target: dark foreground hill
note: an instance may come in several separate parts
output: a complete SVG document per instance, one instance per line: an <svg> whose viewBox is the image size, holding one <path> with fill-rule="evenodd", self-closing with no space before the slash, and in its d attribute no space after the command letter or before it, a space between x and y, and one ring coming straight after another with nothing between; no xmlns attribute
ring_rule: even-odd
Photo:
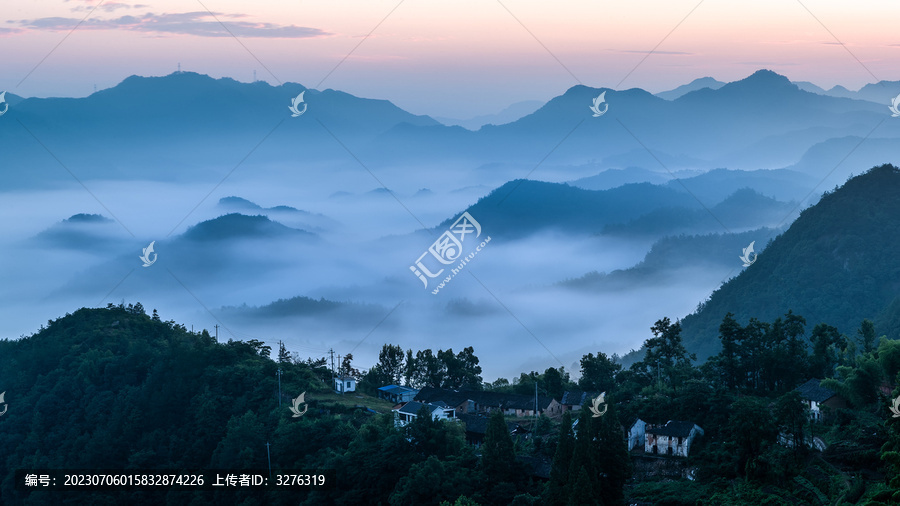
<svg viewBox="0 0 900 506"><path fill-rule="evenodd" d="M0 504L234 504L246 499L248 504L284 504L273 497L251 499L251 493L231 491L221 496L208 492L135 490L62 492L48 491L23 494L14 490L13 474L16 469L107 469L116 470L265 469L267 465L266 442L272 442L272 462L283 468L303 468L302 458L316 443L309 442L304 450L298 439L312 437L277 402L276 369L281 368L285 407L292 398L305 391L311 418L315 418L317 392L329 391L306 363L278 363L269 358L270 348L258 341L219 343L205 331L195 334L172 322L161 321L130 305L103 309L82 309L53 321L32 336L13 341L0 340L0 391L4 391L7 411L0 421ZM293 505L303 497L292 491Z"/></svg>
<svg viewBox="0 0 900 506"><path fill-rule="evenodd" d="M719 347L718 328L727 312L731 312L745 325L752 316L769 322L790 310L805 317L810 326L823 322L835 326L844 334L851 335L864 318L873 319L878 334L896 339L900 333L900 169L891 165L882 165L851 179L842 186L824 195L818 204L803 211L789 229L771 242L756 262L718 289L700 309L683 320L685 345L702 359L716 353Z"/></svg>
<svg viewBox="0 0 900 506"><path fill-rule="evenodd" d="M270 357L271 349L259 340L218 342L206 332L188 332L183 325L146 315L142 306L133 305L81 310L50 322L36 334L14 341L0 340L0 410L0 505L95 505L144 504L212 506L379 504L420 505L474 497L454 504L510 504L517 494L536 504L544 486L533 479L524 460L518 461L504 416L497 410L488 423L479 455L467 443L463 424L432 420L426 408L404 428L394 427L393 403L357 392L335 393L330 387L332 376L323 359L302 361L279 349L277 362ZM117 486L56 490L25 487L24 476L16 489L15 471L43 473L39 470L81 471L87 475L121 476L125 470L155 476L204 474L207 487L175 486ZM583 440L587 444L617 443L620 458L625 452L612 407L605 423ZM270 486L211 487L214 476L245 474L267 477L271 466ZM470 347L467 354L438 350L437 356L458 360L457 372L479 364ZM289 477L300 473L326 477L326 483L313 486ZM382 371L363 376L360 389L372 392ZM624 472L616 487L605 487L621 497ZM593 427L586 414L579 427ZM415 356L434 357L430 349ZM277 483L287 476L292 486Z"/></svg>

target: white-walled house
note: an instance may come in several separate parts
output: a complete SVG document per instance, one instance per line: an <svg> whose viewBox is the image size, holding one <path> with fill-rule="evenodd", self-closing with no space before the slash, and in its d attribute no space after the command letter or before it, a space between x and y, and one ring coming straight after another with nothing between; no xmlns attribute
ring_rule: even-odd
<svg viewBox="0 0 900 506"><path fill-rule="evenodd" d="M351 376L340 376L334 378L334 390L339 393L352 392L356 391L356 379Z"/></svg>
<svg viewBox="0 0 900 506"><path fill-rule="evenodd" d="M637 447L644 445L645 439L645 432L647 423L639 418L634 420L634 421L627 425L627 431L625 435L628 451L630 451Z"/></svg>
<svg viewBox="0 0 900 506"><path fill-rule="evenodd" d="M430 404L411 401L395 406L392 410L394 414L395 425L399 427L405 426L417 417L420 409L424 406L430 413L433 419L438 420L455 418L454 409L442 403L438 404Z"/></svg>
<svg viewBox="0 0 900 506"><path fill-rule="evenodd" d="M645 453L652 454L687 457L692 443L697 436L705 434L702 428L692 422L678 421L668 421L665 425L657 427L649 426L645 427Z"/></svg>

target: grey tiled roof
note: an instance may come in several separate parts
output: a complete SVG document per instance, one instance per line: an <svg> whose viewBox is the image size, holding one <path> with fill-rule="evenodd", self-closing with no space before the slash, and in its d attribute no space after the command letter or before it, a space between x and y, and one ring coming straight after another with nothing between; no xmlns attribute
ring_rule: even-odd
<svg viewBox="0 0 900 506"><path fill-rule="evenodd" d="M674 437L688 437L695 425L694 423L682 421L668 421L665 426L652 428L647 428L646 431L648 433L665 436Z"/></svg>
<svg viewBox="0 0 900 506"><path fill-rule="evenodd" d="M796 388L800 393L802 398L819 403L826 401L835 395L835 392L827 388L819 386L821 380L814 378Z"/></svg>
<svg viewBox="0 0 900 506"><path fill-rule="evenodd" d="M510 409L533 410L535 402L534 396L485 391L456 391L430 387L426 387L421 389L414 399L419 402L436 403L441 400L451 406L458 406L470 400L483 407ZM539 409L546 409L553 401L551 397L538 396L538 403Z"/></svg>
<svg viewBox="0 0 900 506"><path fill-rule="evenodd" d="M560 403L564 405L576 405L580 406L589 400L598 396L599 392L568 391L567 391L563 395Z"/></svg>

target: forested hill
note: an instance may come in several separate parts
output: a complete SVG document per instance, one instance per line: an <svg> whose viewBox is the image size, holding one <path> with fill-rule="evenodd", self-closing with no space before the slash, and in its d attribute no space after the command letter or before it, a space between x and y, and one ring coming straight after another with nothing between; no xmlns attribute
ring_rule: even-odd
<svg viewBox="0 0 900 506"><path fill-rule="evenodd" d="M280 364L269 358L270 349L259 341L217 343L207 332L192 333L180 325L147 315L140 305L82 310L50 322L33 336L0 342L0 391L4 391L7 411L0 419L0 504L19 504L22 499L14 490L13 471L24 468L80 469L266 469L266 441L272 442L272 460L283 468L304 468L302 458L317 445L299 441L311 436L289 416L290 398L306 391L311 419L315 417L317 392L331 391L316 376L313 364L285 362ZM163 498L125 490L119 498L113 493L78 492L78 504L128 504L167 503ZM53 504L61 492L31 493L28 504ZM282 378L285 406L277 407L276 368L284 370ZM171 495L168 504L189 504L191 498ZM213 505L216 497L207 496ZM227 501L235 499L233 491Z"/></svg>
<svg viewBox="0 0 900 506"><path fill-rule="evenodd" d="M324 359L302 361L282 348L276 353L259 340L218 342L205 331L191 332L172 321L161 321L154 311L148 316L140 304L112 306L102 309L82 309L53 321L32 336L0 341L0 390L5 396L0 424L0 499L1 505L140 505L151 504L209 506L378 504L413 505L539 504L547 488L543 482L554 454L551 420L518 419L542 436L514 441L504 414L496 409L472 430L484 427L477 452L468 442L467 425L433 419L424 406L409 424L396 428L391 403L371 395L382 382L372 380L387 371L386 364L403 369L402 348L396 347L397 362L387 354L361 378L359 391L342 395L331 390L332 372L324 367ZM586 496L569 504L624 504L623 490L629 467L616 407L611 404L603 419L594 422L585 402L574 438L571 417L563 417L563 453L557 455L557 483L568 484L564 490L549 489L549 497ZM273 476L268 486L254 487L209 487L123 486L53 490L15 486L15 470L33 472L43 469L78 471L104 470L114 477L128 471L155 476L203 471L206 476L249 473L265 477L270 462ZM458 369L474 368L476 389L482 387L477 358L470 346L455 356L451 350L437 350L437 364L458 360ZM277 477L299 470L327 476L331 486L278 486ZM419 359L435 365L431 349L416 354L410 374L418 382ZM574 388L567 375L551 367L558 388ZM346 354L341 368L359 377ZM281 371L282 406L278 406L277 370ZM576 478L560 470L571 466L582 471ZM439 368L432 380L444 381Z"/></svg>
<svg viewBox="0 0 900 506"><path fill-rule="evenodd" d="M900 182L900 168L883 164L847 181L843 186L825 194L816 205L803 211L789 229L771 242L755 263L719 288L700 309L682 320L685 345L702 359L719 352L718 328L727 312L732 312L738 321L746 324L752 316L764 321L772 321L790 310L805 317L810 326L824 322L837 327L844 334L851 335L864 318L874 320L877 334L897 338L900 333Z"/></svg>

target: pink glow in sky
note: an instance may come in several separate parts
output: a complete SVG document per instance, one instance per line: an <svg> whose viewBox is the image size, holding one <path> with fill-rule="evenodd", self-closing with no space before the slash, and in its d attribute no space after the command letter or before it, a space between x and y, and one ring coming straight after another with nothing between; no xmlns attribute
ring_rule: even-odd
<svg viewBox="0 0 900 506"><path fill-rule="evenodd" d="M49 0L6 4L0 22L0 45L4 59L0 88L21 96L83 96L118 83L129 75L166 75L177 68L249 82L255 75L274 85L288 81L322 89L334 87L363 97L387 99L414 113L463 118L494 112L521 100L546 100L577 84L624 89L638 87L657 93L707 75L726 82L742 78L761 68L768 68L797 81L811 81L827 89L838 83L853 90L876 80L900 80L900 40L895 25L900 16L900 2L783 1L732 2L665 0L626 2L566 1L554 2L503 0L408 1L348 0L337 2L247 2L234 0L115 2Z"/></svg>

